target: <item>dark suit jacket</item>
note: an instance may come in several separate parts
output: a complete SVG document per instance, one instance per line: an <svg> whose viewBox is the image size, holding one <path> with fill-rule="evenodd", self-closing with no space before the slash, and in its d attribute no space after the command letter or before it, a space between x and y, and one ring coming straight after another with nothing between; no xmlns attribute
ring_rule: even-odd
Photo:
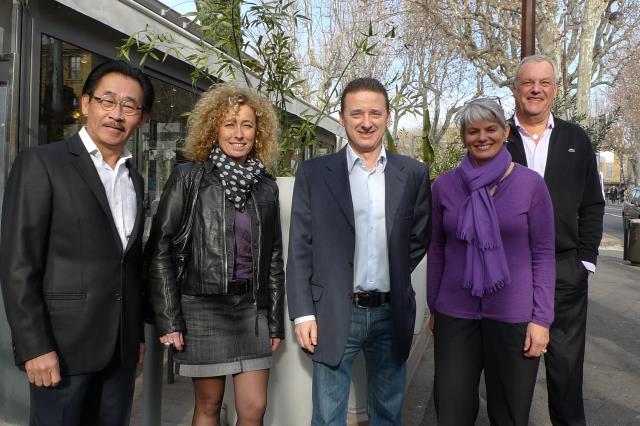
<svg viewBox="0 0 640 426"><path fill-rule="evenodd" d="M15 360L18 366L33 358L51 351L58 352L62 374L89 373L103 369L113 357L119 339L120 356L125 366L135 366L142 337L142 324L141 244L144 214L142 205L143 189L142 178L133 167L128 167L138 198L135 226L128 245L124 250L116 229L101 180L90 157L77 134L67 140L22 151L14 163L5 191L2 216L0 278L6 311L13 338Z"/></svg>
<svg viewBox="0 0 640 426"><path fill-rule="evenodd" d="M289 313L292 320L301 316L315 315L318 327L318 344L313 355L313 360L330 365L337 365L342 357L348 336L353 306L350 296L353 291L355 235L353 206L346 160L346 148L337 153L307 161L299 167L294 188L286 278ZM410 274L425 254L430 237L430 188L428 170L423 164L409 158L387 152L387 164L385 170L386 218L390 275L392 321L395 356L404 361L409 355L415 320L415 293L412 288Z"/></svg>
<svg viewBox="0 0 640 426"><path fill-rule="evenodd" d="M596 264L603 225L604 203L595 155L588 137L584 130L578 126L560 119L554 116L554 127L551 134L544 179L550 193L554 209L557 255L575 254L579 260ZM518 131L511 119L511 129L508 140L507 147L511 154L514 162L527 166L526 157L522 140Z"/></svg>

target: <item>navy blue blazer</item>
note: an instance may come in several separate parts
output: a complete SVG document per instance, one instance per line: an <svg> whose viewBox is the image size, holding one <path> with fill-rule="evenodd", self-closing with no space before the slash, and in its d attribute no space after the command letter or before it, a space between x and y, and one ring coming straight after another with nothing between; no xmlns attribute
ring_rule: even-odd
<svg viewBox="0 0 640 426"><path fill-rule="evenodd" d="M315 314L318 328L318 344L312 356L313 360L333 366L338 364L343 354L349 332L353 306L351 298L353 291L355 236L354 217L345 148L337 153L309 160L301 164L296 177L293 195L286 279L290 319ZM430 240L431 194L428 170L425 165L407 157L387 152L387 164L385 170L385 201L391 295L391 303L394 353L399 360L406 360L409 354L415 322L415 293L411 285L411 273L425 254Z"/></svg>

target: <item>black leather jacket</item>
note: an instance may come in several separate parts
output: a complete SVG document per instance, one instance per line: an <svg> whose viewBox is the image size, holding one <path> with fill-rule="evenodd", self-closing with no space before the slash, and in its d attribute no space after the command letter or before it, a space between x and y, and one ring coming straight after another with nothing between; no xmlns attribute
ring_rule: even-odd
<svg viewBox="0 0 640 426"><path fill-rule="evenodd" d="M185 324L181 313L180 294L199 295L217 295L226 293L228 283L233 277L235 239L234 230L235 206L224 197L222 185L211 162L207 162L200 186L191 235L191 254L186 265L186 275L181 288L177 286L170 242L179 229L183 206L186 201L186 178L195 163L179 164L168 179L154 219L147 247L149 291L158 330L161 335L175 331L185 331ZM279 213L278 188L273 178L261 174L258 182L253 188L246 205L251 220L252 252L254 266L253 289L257 309L267 308L270 337L284 338L284 278L281 229Z"/></svg>

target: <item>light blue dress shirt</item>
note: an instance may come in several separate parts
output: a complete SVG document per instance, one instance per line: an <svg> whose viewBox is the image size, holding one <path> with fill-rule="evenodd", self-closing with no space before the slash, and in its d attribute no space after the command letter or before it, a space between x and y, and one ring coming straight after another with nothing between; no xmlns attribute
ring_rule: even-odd
<svg viewBox="0 0 640 426"><path fill-rule="evenodd" d="M390 287L385 208L385 182L386 152L383 146L374 169L370 171L366 169L365 163L353 150L349 144L347 148L347 162L354 214L355 234L354 275L354 292L369 291L390 292Z"/></svg>
<svg viewBox="0 0 640 426"><path fill-rule="evenodd" d="M385 196L385 182L384 173L386 165L386 152L383 146L375 168L371 171L367 170L363 160L354 152L349 144L346 149L347 163L354 214L355 236L354 271L354 278L353 282L354 292L369 291L390 292L389 266L387 244ZM293 319L295 326L304 322L315 320L315 315L308 315Z"/></svg>

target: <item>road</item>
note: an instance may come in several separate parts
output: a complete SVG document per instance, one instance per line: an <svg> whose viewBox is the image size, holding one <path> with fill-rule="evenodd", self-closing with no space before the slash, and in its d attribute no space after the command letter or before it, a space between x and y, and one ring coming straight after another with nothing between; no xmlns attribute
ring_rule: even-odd
<svg viewBox="0 0 640 426"><path fill-rule="evenodd" d="M640 268L622 260L622 228L619 206L607 206L604 222L605 233L596 272L590 279L586 358L584 368L585 373L584 392L587 424L591 426L611 426L640 425ZM413 405L407 411L422 411L421 421L407 422L407 426L424 426L437 424L432 398L433 362L433 345L430 341L417 374L411 384L406 403ZM530 418L530 425L546 426L551 424L548 418L544 363L541 363ZM476 425L484 426L490 424L486 411L486 396L481 384L482 401Z"/></svg>
<svg viewBox="0 0 640 426"><path fill-rule="evenodd" d="M603 222L603 230L605 234L618 235L622 238L623 229L622 220L622 205L612 205L608 204L605 209L605 214Z"/></svg>

